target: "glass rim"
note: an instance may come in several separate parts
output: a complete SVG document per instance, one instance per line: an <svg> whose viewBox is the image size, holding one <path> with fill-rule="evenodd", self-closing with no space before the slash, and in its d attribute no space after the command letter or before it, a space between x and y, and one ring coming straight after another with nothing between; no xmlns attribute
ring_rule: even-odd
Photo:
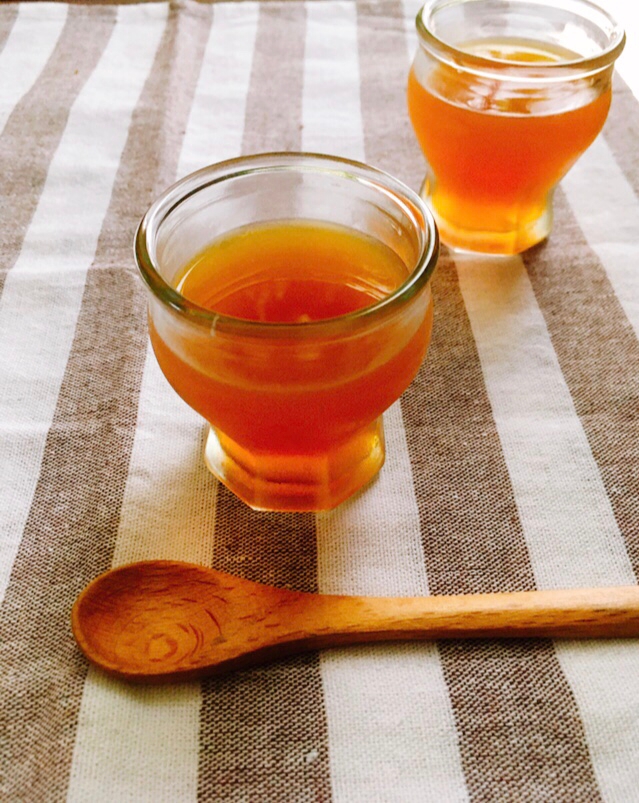
<svg viewBox="0 0 639 803"><path fill-rule="evenodd" d="M134 254L138 269L148 289L162 304L191 322L212 329L253 336L308 336L328 335L357 324L364 323L400 308L428 282L436 266L439 254L439 236L433 215L418 194L388 173L360 162L340 157L308 152L270 152L230 159L207 166L184 177L166 189L151 205L143 217L135 233ZM150 245L163 223L179 205L198 192L215 184L252 174L282 172L287 171L331 174L368 185L393 198L404 211L419 235L420 254L405 281L393 291L371 305L337 317L301 322L267 322L244 319L218 313L189 300L163 278L154 259L154 250ZM421 215L423 226L417 221Z"/></svg>
<svg viewBox="0 0 639 803"><path fill-rule="evenodd" d="M456 67L462 65L478 71L484 70L490 72L497 67L502 77L515 80L562 80L569 77L584 76L599 72L614 63L624 49L626 38L624 29L609 12L589 0L561 0L559 6L576 13L580 9L599 16L610 24L609 44L596 55L581 57L577 59L554 62L526 62L504 59L499 59L473 54L438 37L428 26L427 18L432 17L436 12L445 8L475 3L480 4L488 0L427 0L417 13L415 23L420 43L428 46L438 54L447 56ZM513 5L523 4L557 9L558 5L547 0L509 0Z"/></svg>

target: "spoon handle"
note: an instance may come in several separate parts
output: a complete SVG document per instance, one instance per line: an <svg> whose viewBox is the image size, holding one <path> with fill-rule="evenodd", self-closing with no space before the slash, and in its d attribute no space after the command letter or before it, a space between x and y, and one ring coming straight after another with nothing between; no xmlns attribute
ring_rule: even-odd
<svg viewBox="0 0 639 803"><path fill-rule="evenodd" d="M579 589L407 598L332 597L333 604L322 605L317 612L307 612L315 621L305 621L305 628L316 646L363 641L421 638L438 639L487 637L492 638L538 637L590 638L639 636L639 586Z"/></svg>
<svg viewBox="0 0 639 803"><path fill-rule="evenodd" d="M306 593L262 585L197 565L167 561L153 561L124 566L101 575L81 593L72 611L73 631L80 647L91 661L113 675L135 681L184 680L251 666L306 650L367 642L418 639L554 637L590 638L639 636L639 586L404 598L338 596Z"/></svg>

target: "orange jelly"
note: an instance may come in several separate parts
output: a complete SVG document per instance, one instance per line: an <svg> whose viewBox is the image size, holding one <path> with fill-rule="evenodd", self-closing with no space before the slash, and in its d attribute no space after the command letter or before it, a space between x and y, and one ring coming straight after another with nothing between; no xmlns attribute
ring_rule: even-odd
<svg viewBox="0 0 639 803"><path fill-rule="evenodd" d="M432 325L432 304L427 286L411 309L381 314L373 325L361 325L367 308L394 292L408 277L410 270L394 251L377 240L346 228L321 223L286 221L261 224L234 231L213 243L182 270L174 285L187 300L235 320L193 335L192 329L176 329L175 321L165 327L156 317L150 327L153 346L164 373L180 396L211 423L218 447L206 456L211 468L234 492L254 507L269 509L325 509L337 505L378 470L384 457L377 418L396 400L415 375L427 349Z"/></svg>
<svg viewBox="0 0 639 803"><path fill-rule="evenodd" d="M572 61L580 56L563 48L525 40L496 39L468 43L457 47L467 53L495 60L491 64L492 78L460 71L441 62L428 63L420 52L409 75L408 104L412 124L430 167L426 190L444 242L462 248L500 253L518 253L543 238L550 228L550 202L553 188L601 130L612 99L609 88L600 93L585 81L577 88L560 82L541 84L533 90L515 86L506 75L509 63L545 64ZM504 72L503 80L499 77L500 61Z"/></svg>

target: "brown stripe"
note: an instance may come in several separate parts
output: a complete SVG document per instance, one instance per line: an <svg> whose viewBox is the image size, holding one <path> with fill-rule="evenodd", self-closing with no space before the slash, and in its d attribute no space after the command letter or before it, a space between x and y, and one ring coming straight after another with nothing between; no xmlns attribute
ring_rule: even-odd
<svg viewBox="0 0 639 803"><path fill-rule="evenodd" d="M443 254L433 284L436 315L433 340L425 365L401 401L418 505L429 586L434 595L534 588L533 574L476 349L452 260ZM526 799L598 800L599 796L575 700L549 642L501 643L487 641L475 644L441 643L439 648L459 733L462 761L471 798L479 800ZM406 113L404 89L408 67L400 0L379 3L360 2L360 66L363 84L362 108L367 135L367 158L418 186L425 161L418 152ZM393 122L392 150L388 148L388 120ZM377 56L383 47L387 53L383 60Z"/></svg>
<svg viewBox="0 0 639 803"><path fill-rule="evenodd" d="M6 702L1 715L7 718L0 728L8 743L3 752L11 755L11 772L5 792L7 800L61 800L65 798L81 697L87 668L71 638L68 611L83 585L111 564L136 423L138 396L147 342L144 293L132 266L131 237L138 219L161 183L175 176L176 160L207 31L208 9L193 6L179 15L172 14L133 118L97 248L95 261L89 272L73 345L48 438L36 491L0 619L0 663L4 669L0 677L0 687ZM104 38L96 17L94 42Z"/></svg>
<svg viewBox="0 0 639 803"><path fill-rule="evenodd" d="M635 193L639 197L639 149L636 144L639 130L639 102L619 75L615 73L613 85L613 100L610 113L604 128L604 136L616 160Z"/></svg>
<svg viewBox="0 0 639 803"><path fill-rule="evenodd" d="M253 59L250 84L246 107L245 127L241 151L245 155L260 151L280 151L301 150L301 126L305 29L305 9L302 3L273 3L260 7L256 47Z"/></svg>
<svg viewBox="0 0 639 803"><path fill-rule="evenodd" d="M4 4L0 4L0 52L1 52L18 15L19 3L8 3Z"/></svg>
<svg viewBox="0 0 639 803"><path fill-rule="evenodd" d="M331 798L328 759L328 740L318 655L310 654L256 669L205 682L200 724L201 751L200 762L199 799L203 801L270 800L327 801ZM314 518L306 514L259 513L249 509L222 486L218 494L214 567L258 581L309 591L317 591L316 548Z"/></svg>
<svg viewBox="0 0 639 803"><path fill-rule="evenodd" d="M205 683L200 725L201 742L199 800L264 800L327 801L331 798L328 761L328 741L318 656L313 654ZM305 12L303 5L272 4L261 8L246 113L242 152L300 149ZM258 581L310 591L317 591L316 540L314 517L309 514L255 513L220 485L217 506L214 566Z"/></svg>
<svg viewBox="0 0 639 803"><path fill-rule="evenodd" d="M52 159L65 129L72 105L97 64L112 33L116 17L115 8L95 9L75 7L69 9L67 18L55 48L38 79L31 89L14 108L0 137L0 172L2 176L3 224L0 233L0 246L3 252L3 263L0 269L0 294L3 288L7 272L12 268L20 253L25 235L36 209Z"/></svg>
<svg viewBox="0 0 639 803"><path fill-rule="evenodd" d="M413 385L402 399L402 404L421 519L429 586L433 594L494 592L534 589L534 578L482 374L478 356L452 261L444 254L440 260L433 286L436 314L433 338L427 359Z"/></svg>
<svg viewBox="0 0 639 803"><path fill-rule="evenodd" d="M552 234L546 243L526 253L525 262L536 295L541 308L564 376L599 470L635 572L639 577L639 483L637 437L639 418L639 343L598 258L587 243L563 192L559 189L555 195L555 224Z"/></svg>
<svg viewBox="0 0 639 803"><path fill-rule="evenodd" d="M425 161L408 121L406 94L409 62L401 3L397 0L381 0L377 2L361 0L357 3L359 56L361 88L360 94L362 114L364 123L364 143L367 162L388 171L417 191L425 174Z"/></svg>
<svg viewBox="0 0 639 803"><path fill-rule="evenodd" d="M417 496L429 584L433 594L446 594L533 589L534 579L481 372L481 368L452 262L443 258L434 283L436 306L435 333L427 361L402 404ZM548 799L598 800L598 792L576 704L550 642L500 644L487 641L472 645L440 643L440 653L458 728L463 764L471 796L478 799L535 799L543 790Z"/></svg>

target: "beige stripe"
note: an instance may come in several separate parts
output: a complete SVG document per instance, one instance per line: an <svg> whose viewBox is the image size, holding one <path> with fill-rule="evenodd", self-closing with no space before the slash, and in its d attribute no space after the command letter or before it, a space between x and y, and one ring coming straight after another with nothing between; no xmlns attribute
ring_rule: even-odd
<svg viewBox="0 0 639 803"><path fill-rule="evenodd" d="M615 65L615 70L624 80L634 93L635 97L639 100L639 53L634 45L639 35L639 8L636 3L625 0L598 0L597 4L608 11L618 23L624 27L627 39L625 47Z"/></svg>
<svg viewBox="0 0 639 803"><path fill-rule="evenodd" d="M636 268L639 261L639 199L626 179L607 146L604 137L598 137L583 157L579 159L562 181L561 186L590 247L600 260L628 320L639 340L639 273Z"/></svg>
<svg viewBox="0 0 639 803"><path fill-rule="evenodd" d="M0 94L0 133L4 128L7 120L16 105L35 83L55 49L68 15L68 5L60 3L46 3L38 4L22 3L17 20L11 30L11 35L6 44L0 51L0 73L3 79L3 90Z"/></svg>
<svg viewBox="0 0 639 803"><path fill-rule="evenodd" d="M146 339L143 298L139 281L132 271L130 238L141 209L145 208L163 170L172 168L160 163L162 142L180 132L179 116L173 134L165 130L166 105L173 97L166 77L171 60L171 30L167 28L151 73L133 116L98 243L95 260L89 271L76 331L44 455L39 479L3 612L2 626L20 627L21 639L2 660L12 673L9 739L13 757L10 799L63 799L70 770L74 735L77 749L86 749L90 734L75 729L86 670L68 632L68 611L81 587L110 563L134 429L141 365ZM94 37L82 47L102 46L105 34L94 20ZM24 722L25 699L37 701ZM97 755L102 755L104 736L97 745ZM82 9L85 22L91 13Z"/></svg>
<svg viewBox="0 0 639 803"><path fill-rule="evenodd" d="M435 319L433 338L428 356L415 382L402 399L402 403L420 508L426 565L432 593L473 593L534 589L534 579L481 371L478 356L460 292L454 264L444 252L434 279Z"/></svg>
<svg viewBox="0 0 639 803"><path fill-rule="evenodd" d="M325 724L317 655L309 655L205 683L200 726L201 743L199 797L204 800L328 800L330 795ZM303 6L284 3L261 5L245 121L242 153L300 148L300 129L304 28L305 20ZM221 486L218 492L214 563L218 568L259 581L316 591L315 529L312 515L255 513Z"/></svg>
<svg viewBox="0 0 639 803"><path fill-rule="evenodd" d="M437 651L434 644L404 644L322 651L320 664L327 717L332 790L335 801L368 801L372 796L387 803L423 800L461 801L467 799L453 717ZM323 593L390 595L422 595L428 593L421 543L419 520L400 405L396 402L384 415L386 460L380 475L364 491L332 511L317 515L318 565L319 587ZM388 31L376 22L379 32L373 35L355 5L345 0L307 4L307 25L303 133L303 150L318 150L362 160L366 157L360 97L371 89L365 80L374 73L369 60L378 58L376 35L384 42ZM373 152L376 138L368 136L368 146Z"/></svg>
<svg viewBox="0 0 639 803"><path fill-rule="evenodd" d="M401 400L417 496L430 593L459 593L534 588L533 574L478 357L460 291L454 265L444 254L434 279L435 323L431 349L417 379ZM598 794L575 701L549 643L507 645L485 642L474 646L443 643L439 648L456 719L465 773L471 799L534 799L543 792L554 799L598 799ZM425 167L408 120L405 95L408 65L402 10L398 2L358 6L367 15L362 25L361 71L371 82L362 92L363 111L370 139L366 157L418 187ZM385 12L391 21L386 31L376 16ZM375 61L380 50L385 48L386 58ZM406 23L412 34L413 12Z"/></svg>
<svg viewBox="0 0 639 803"><path fill-rule="evenodd" d="M175 179L178 158L212 16L211 8L188 2L171 9L168 26L153 71L132 124L128 146L121 168L122 180L114 197L103 240L118 243L119 260L129 268L131 307L114 315L117 326L114 335L127 342L135 332L135 355L130 364L131 386L117 383L111 392L120 395L123 414L121 426L128 436L114 444L114 453L121 452L117 475L121 520L113 519L109 531L113 565L140 559L167 558L207 560L197 547L210 524L207 504L198 507L198 480L206 480L198 451L193 448L190 462L168 442L159 446L164 460L159 466L149 454L148 425L158 424L154 414L173 417L173 432L180 430L181 403L163 379L154 361L150 371L144 356L147 345L145 297L130 256L130 240L139 216L157 192ZM200 689L197 683L169 689L129 689L91 670L84 687L67 801L133 798L137 801L184 801L196 798ZM191 506L184 498L185 488L193 499ZM169 394L170 404L162 404L163 393ZM114 778L113 765L120 769ZM95 300L87 309L96 309Z"/></svg>
<svg viewBox="0 0 639 803"><path fill-rule="evenodd" d="M406 103L406 88L408 69L403 10L400 0L366 0L357 3L360 35L360 59L362 79L361 100L365 123L364 132L367 161L375 166L388 170L415 190L419 189L424 173L424 159L409 125Z"/></svg>
<svg viewBox="0 0 639 803"><path fill-rule="evenodd" d="M254 55L250 89L247 99L244 137L241 150L244 155L264 151L287 151L300 149L300 129L304 48L304 35L305 11L302 3L273 2L260 6L256 49Z"/></svg>
<svg viewBox="0 0 639 803"><path fill-rule="evenodd" d="M534 588L533 574L472 335L452 262L443 258L434 283L436 310L433 344L418 380L402 400L407 436L414 468L430 590L436 594L502 591ZM554 799L599 799L576 703L549 643L503 644L484 642L473 645L441 643L439 647L456 717L467 783L473 798L533 798L543 790Z"/></svg>
<svg viewBox="0 0 639 803"><path fill-rule="evenodd" d="M18 15L19 3L5 3L0 5L0 50L2 50Z"/></svg>
<svg viewBox="0 0 639 803"><path fill-rule="evenodd" d="M607 492L613 511L632 561L635 574L639 577L639 476L636 470L637 460L636 438L639 403L639 345L600 261L587 243L563 192L559 190L555 197L556 223L550 238L543 246L527 252L524 259L535 294L540 305L564 376Z"/></svg>
<svg viewBox="0 0 639 803"><path fill-rule="evenodd" d="M311 654L205 682L200 727L201 745L199 795L202 800L330 800L330 790L326 724L322 701L322 689L317 654ZM255 580L307 591L317 591L314 520L310 514L270 514L253 512L221 486L218 494L214 564L217 568Z"/></svg>
<svg viewBox="0 0 639 803"><path fill-rule="evenodd" d="M25 235L36 209L47 175L50 163L62 137L72 105L97 63L112 33L115 22L115 9L92 9L74 7L69 9L68 17L55 49L36 83L15 108L0 136L0 172L2 176L3 212L3 263L0 269L0 294L3 288L7 272L12 268L19 256Z"/></svg>
<svg viewBox="0 0 639 803"><path fill-rule="evenodd" d="M615 73L614 84L613 101L611 111L604 128L604 136L617 162L634 191L639 198L639 152L637 146L637 139L639 135L639 102L625 82Z"/></svg>
<svg viewBox="0 0 639 803"><path fill-rule="evenodd" d="M482 367L511 479L537 585L542 588L613 585L637 582L587 439L562 374L542 316L520 258L481 260L467 256L460 267L461 285L481 357ZM591 756L592 765L604 798L620 788L628 793L637 785L637 761L633 760L639 729L627 714L639 706L639 655L634 644L586 643L559 641L554 650L575 696ZM625 748L616 753L610 749L610 733L617 733L617 744Z"/></svg>

